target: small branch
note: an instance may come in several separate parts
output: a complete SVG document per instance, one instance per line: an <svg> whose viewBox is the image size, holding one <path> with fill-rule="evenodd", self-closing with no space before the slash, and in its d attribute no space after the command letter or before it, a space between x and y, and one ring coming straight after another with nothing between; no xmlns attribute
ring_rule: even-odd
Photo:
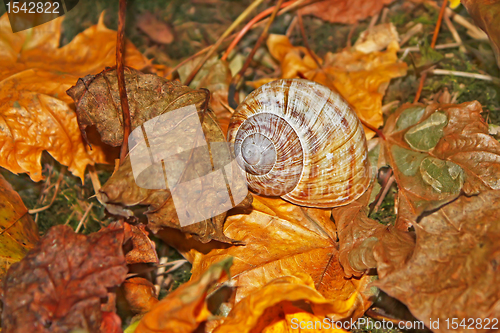
<svg viewBox="0 0 500 333"><path fill-rule="evenodd" d="M450 18L447 12L446 12L444 16L444 20L447 27L450 31L456 43L460 44L459 48L460 52L465 53L467 52L466 48L462 45L463 43L460 36L454 26L450 19Z"/></svg>
<svg viewBox="0 0 500 333"><path fill-rule="evenodd" d="M432 69L428 71L427 72L427 73L431 73L437 75L452 75L462 77L473 78L487 81L491 81L496 83L500 83L500 78L493 77L489 75L480 74L456 71L440 69Z"/></svg>
<svg viewBox="0 0 500 333"><path fill-rule="evenodd" d="M54 202L57 195L59 191L60 185L64 175L65 171L66 170L64 170L60 172L58 179L56 183L54 193L52 198L49 204L43 207L38 208L29 210L28 211L29 214L36 214L45 210L51 207Z"/></svg>
<svg viewBox="0 0 500 333"><path fill-rule="evenodd" d="M123 117L123 126L124 130L123 135L123 140L120 152L120 164L123 163L128 151L128 140L131 130L131 119L128 100L126 90L124 72L124 62L125 44L124 35L125 29L126 7L127 5L126 0L119 0L119 22L117 34L116 51L117 76L120 99Z"/></svg>
<svg viewBox="0 0 500 333"><path fill-rule="evenodd" d="M447 44L443 44L437 45L433 48L436 50L459 47L463 44L457 43L449 43ZM416 52L420 51L420 48L417 46L411 46L413 47L409 47L398 50L399 53L412 52Z"/></svg>
<svg viewBox="0 0 500 333"><path fill-rule="evenodd" d="M235 77L233 78L229 88L228 99L229 105L233 108L237 107L236 103L234 99L234 95L236 91L236 87L237 87L246 70L249 66L257 50L263 42L266 37L267 37L269 29L277 14L284 0L278 0L278 4L275 6L270 18L265 27L247 58L241 69Z"/></svg>
<svg viewBox="0 0 500 333"><path fill-rule="evenodd" d="M430 47L434 50L441 25L446 8L448 0L443 0L439 14L435 29L434 30L432 41ZM417 103L420 97L424 84L426 77L426 73L423 73L421 77L421 78L418 89L415 96L414 103Z"/></svg>
<svg viewBox="0 0 500 333"><path fill-rule="evenodd" d="M312 51L308 42L307 34L306 34L302 18L302 16L299 11L298 13L297 11L297 16L298 22L304 45L306 48L310 56L311 56L318 67L318 68L322 69L322 66L319 61L316 57L314 53Z"/></svg>
<svg viewBox="0 0 500 333"><path fill-rule="evenodd" d="M412 37L419 33L422 33L423 31L423 27L422 23L419 23L415 25L409 30L401 37L400 47L410 40Z"/></svg>
<svg viewBox="0 0 500 333"><path fill-rule="evenodd" d="M217 41L210 49L204 57L191 72L184 83L187 87L192 81L198 72L208 59L215 53L218 48L222 43L243 20L257 7L264 1L262 0L255 0L251 4L230 26L221 36Z"/></svg>
<svg viewBox="0 0 500 333"><path fill-rule="evenodd" d="M80 220L78 225L75 231L75 233L78 233L81 228L81 227L84 223L87 217L90 212L91 208L92 208L94 203L90 203L90 204L87 208L84 214Z"/></svg>
<svg viewBox="0 0 500 333"><path fill-rule="evenodd" d="M384 187L383 191L381 195L378 199L375 206L374 207L373 212L377 213L379 209L388 192L395 180L395 176L392 174L387 182Z"/></svg>

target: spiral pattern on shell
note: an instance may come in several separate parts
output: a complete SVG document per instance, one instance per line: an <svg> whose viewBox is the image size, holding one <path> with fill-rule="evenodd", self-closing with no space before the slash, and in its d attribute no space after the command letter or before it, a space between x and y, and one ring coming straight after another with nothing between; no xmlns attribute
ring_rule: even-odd
<svg viewBox="0 0 500 333"><path fill-rule="evenodd" d="M313 207L333 207L348 204L363 194L370 183L369 166L365 134L362 126L355 113L339 94L318 83L301 79L281 79L264 85L252 92L238 107L232 117L228 132L228 141L234 144L235 155L241 167L245 169L249 188L256 193L269 196L280 196L286 200L299 205Z"/></svg>

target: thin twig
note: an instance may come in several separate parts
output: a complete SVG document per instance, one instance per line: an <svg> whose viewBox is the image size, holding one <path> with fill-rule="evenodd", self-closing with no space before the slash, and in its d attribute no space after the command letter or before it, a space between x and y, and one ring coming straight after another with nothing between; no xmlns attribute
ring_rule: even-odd
<svg viewBox="0 0 500 333"><path fill-rule="evenodd" d="M376 204L374 207L373 212L378 212L379 209L388 192L395 180L395 177L393 173L385 185L383 191Z"/></svg>
<svg viewBox="0 0 500 333"><path fill-rule="evenodd" d="M228 96L228 102L232 108L236 108L236 105L231 104L236 104L234 101L234 95L233 93L238 85L246 70L249 66L257 50L263 42L267 37L269 29L277 14L284 0L278 0L278 4L275 7L264 29L247 58L240 71L235 76L232 80L229 91Z"/></svg>
<svg viewBox="0 0 500 333"><path fill-rule="evenodd" d="M412 37L419 33L422 33L423 31L423 25L422 23L418 23L408 30L401 38L400 47L410 40Z"/></svg>
<svg viewBox="0 0 500 333"><path fill-rule="evenodd" d="M297 16L294 16L289 26L286 31L286 37L290 39L290 38L292 34L294 29L298 22L297 23L298 19Z"/></svg>
<svg viewBox="0 0 500 333"><path fill-rule="evenodd" d="M231 52L236 46L246 33L250 30L252 26L265 17L270 14L275 10L275 6L268 8L256 16L245 25L242 30L238 33L236 37L231 43L223 55L221 60L226 60ZM282 4L280 8L285 8L295 3L295 1L289 1ZM304 0L298 2L303 2Z"/></svg>
<svg viewBox="0 0 500 333"><path fill-rule="evenodd" d="M124 72L124 63L125 45L124 34L125 30L126 8L127 4L126 0L119 0L119 21L117 34L116 51L117 76L120 99L123 117L123 140L120 152L120 164L123 163L128 151L128 140L131 130L131 119L128 100L126 90Z"/></svg>
<svg viewBox="0 0 500 333"><path fill-rule="evenodd" d="M57 195L59 191L60 185L64 175L65 171L64 168L60 173L57 181L55 187L54 193L51 200L49 204L43 207L28 210L28 213L31 214L36 214L45 210L51 207L54 202Z"/></svg>
<svg viewBox="0 0 500 333"><path fill-rule="evenodd" d="M441 24L444 14L448 0L443 0L443 1L439 14L435 29L434 30L432 41L430 46L433 50L435 47ZM420 97L424 84L427 74L424 72L421 76L421 77L418 89L415 96L414 103L417 103Z"/></svg>
<svg viewBox="0 0 500 333"><path fill-rule="evenodd" d="M456 43L460 44L459 48L460 52L466 53L467 51L465 47L461 44L463 43L460 36L454 26L450 19L450 18L447 12L445 12L444 19L446 25L448 29L451 33Z"/></svg>
<svg viewBox="0 0 500 333"><path fill-rule="evenodd" d="M367 31L371 30L376 24L376 23L378 20L380 13L380 11L378 12L373 16L372 17L369 24L368 28L365 30Z"/></svg>
<svg viewBox="0 0 500 333"><path fill-rule="evenodd" d="M90 204L87 208L84 214L80 220L78 225L76 229L75 228L75 233L78 233L87 217L90 212L91 208L93 207L94 203L90 203Z"/></svg>
<svg viewBox="0 0 500 333"><path fill-rule="evenodd" d="M322 66L316 56L311 49L309 45L307 35L305 31L305 28L303 23L302 16L299 11L297 13L298 23L302 37L304 45L310 56L311 56L318 67L318 68L322 69Z"/></svg>
<svg viewBox="0 0 500 333"><path fill-rule="evenodd" d="M500 83L500 78L493 77L489 75L474 73L463 72L450 70L438 69L431 69L427 71L427 73L431 73L437 75L452 75L462 77L473 78L487 81L491 81L496 83Z"/></svg>
<svg viewBox="0 0 500 333"><path fill-rule="evenodd" d="M385 9L383 9L380 21L381 25L382 24L386 23L387 16L390 10L389 8L385 7L383 8Z"/></svg>
<svg viewBox="0 0 500 333"><path fill-rule="evenodd" d="M188 86L194 78L198 72L208 59L215 53L218 48L222 43L226 37L230 35L235 28L256 8L264 1L262 0L256 0L242 13L221 36L217 41L211 48L200 62L196 66L185 80L184 84Z"/></svg>
<svg viewBox="0 0 500 333"><path fill-rule="evenodd" d="M436 50L452 48L460 47L463 44L457 43L448 43L446 44L440 44L435 46L434 49ZM413 52L417 52L421 50L420 49L418 46L411 46L413 47L408 47L398 50L399 53Z"/></svg>

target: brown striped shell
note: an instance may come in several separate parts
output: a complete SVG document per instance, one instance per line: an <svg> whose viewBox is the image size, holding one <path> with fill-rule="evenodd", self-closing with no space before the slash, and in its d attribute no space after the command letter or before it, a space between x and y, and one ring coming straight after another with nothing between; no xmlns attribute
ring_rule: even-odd
<svg viewBox="0 0 500 333"><path fill-rule="evenodd" d="M313 207L333 207L348 204L363 194L370 183L369 166L365 133L357 116L340 95L317 83L301 79L281 79L264 85L252 92L235 110L228 131L228 141L233 144L236 157L239 163L246 171L248 187L260 195L279 196L288 201L299 205Z"/></svg>

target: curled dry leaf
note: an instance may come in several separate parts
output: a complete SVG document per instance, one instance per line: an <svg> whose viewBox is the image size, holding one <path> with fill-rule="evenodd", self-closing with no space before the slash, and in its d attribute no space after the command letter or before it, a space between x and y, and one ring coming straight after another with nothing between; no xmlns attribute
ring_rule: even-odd
<svg viewBox="0 0 500 333"><path fill-rule="evenodd" d="M497 64L500 68L500 0L462 0L462 2L467 9L467 10L474 20L488 35L492 44L492 47L495 53Z"/></svg>
<svg viewBox="0 0 500 333"><path fill-rule="evenodd" d="M227 218L224 228L225 235L244 241L246 245L215 249L206 254L196 253L193 264L192 278L196 279L213 263L230 256L235 258L231 271L231 285L236 287L235 303L237 303L276 278L298 274L307 274L311 276L317 291L331 302L345 302L357 291L362 292L353 305L353 317L361 316L369 306L368 293L365 289L371 278L366 276L358 280L345 278L338 259L338 248L335 224L330 220L331 210L308 208L293 205L280 199L259 197L255 195L251 211L235 211Z"/></svg>
<svg viewBox="0 0 500 333"><path fill-rule="evenodd" d="M470 196L489 189L500 189L500 143L488 134L488 126L481 115L482 109L478 101L456 104L433 104L426 107L421 105L405 105L398 110L387 120L384 130L386 138L385 144L386 156L393 169L399 189L399 217L411 222L422 212L436 208L456 198L463 192Z"/></svg>
<svg viewBox="0 0 500 333"><path fill-rule="evenodd" d="M207 95L205 90L193 90L175 81L169 81L156 75L146 74L127 68L125 74L132 120L132 129L142 126L143 132L150 131L147 136L148 144L131 145L129 149L135 156L136 168L139 163L144 172L134 176L130 154L101 189L98 197L111 213L130 217L133 213L125 207L137 205L148 205L149 209L146 213L149 222L148 226L154 233L163 227L173 227L194 235L204 243L213 239L225 242L235 242L235 240L225 237L222 230L226 212L201 222L181 227L172 196L172 190L166 184L162 164L166 158L174 170L169 170L169 176L175 174L179 183L200 179L201 190L191 202L203 201L204 205L216 208L220 198L212 194L214 186L209 179L202 183L202 176L231 162L229 150L215 116L206 106ZM121 111L115 70L106 70L96 76L87 76L67 92L76 100L79 123L84 135L86 127L95 124L105 143L115 146L121 145L123 138L123 128L121 122ZM186 135L199 130L187 121L185 126L182 122L186 119L176 119L166 122L161 119L170 112L194 107L193 116L197 115L200 119L202 136L208 145L200 145ZM174 149L180 153L150 162L150 154L164 156L166 152ZM240 205L248 205L252 197L248 196ZM213 149L220 143L223 151ZM183 126L172 126L174 120ZM181 129L180 135L175 132L176 127ZM205 155L207 149L212 158ZM199 204L200 211L205 206ZM213 166L215 162L219 167Z"/></svg>
<svg viewBox="0 0 500 333"><path fill-rule="evenodd" d="M222 319L222 323L214 329L213 333L228 333L239 332L243 333L258 332L268 333L275 332L288 332L297 331L292 329L298 322L305 320L314 322L329 323L330 327L322 324L322 329L314 330L314 327L306 327L311 328L310 332L348 332L342 329L335 329L331 322L348 318L358 295L354 293L350 298L344 301L336 301L332 302L324 298L314 287L314 283L308 274L297 274L293 276L284 276L273 280L246 297L236 304L226 318ZM311 308L312 314L305 309Z"/></svg>
<svg viewBox="0 0 500 333"><path fill-rule="evenodd" d="M126 223L124 223L124 227L126 235L126 238L129 234L132 247L132 249L126 253L125 257L127 264L150 263L157 263L159 262L154 242L148 237L148 232L145 226L141 224L137 225L137 226Z"/></svg>
<svg viewBox="0 0 500 333"><path fill-rule="evenodd" d="M454 330L446 325L447 318L457 318L459 323L465 319L466 327L471 323L468 318L482 318L482 326L474 326L474 332L490 331L485 328L485 318L489 318L489 329L493 327L492 319L500 317L500 276L499 272L500 246L498 239L500 235L500 222L498 214L500 207L500 191L486 191L478 195L470 197L463 196L433 213L423 217L415 227L416 233L416 244L414 252L409 261L400 269L381 275L376 285L389 294L406 304L414 316L429 326L430 317L434 321L440 318L439 328L435 327L434 332L471 332L462 326Z"/></svg>
<svg viewBox="0 0 500 333"><path fill-rule="evenodd" d="M183 333L194 332L202 322L205 322L211 314L207 308L206 299L209 289L226 277L232 262L232 258L227 258L214 264L202 275L198 279L187 282L156 304L152 310L145 314L136 328L135 333Z"/></svg>
<svg viewBox="0 0 500 333"><path fill-rule="evenodd" d="M315 56L322 64L322 68L319 68L309 52L303 47L294 47L285 35L272 35L268 38L267 45L271 53L281 64L282 78L291 78L302 77L322 84L341 94L353 107L359 117L366 123L375 128L379 127L383 124L382 101L386 88L392 78L406 75L407 65L403 62L398 61L397 52L399 48L396 35L392 24L385 24L376 27L378 34L385 36L384 38L364 38L360 45L361 50L347 49L335 54L328 53L323 61ZM274 79L263 79L252 84L255 88ZM374 136L374 132L365 127L365 132L368 139ZM372 52L366 53L363 52L377 50ZM378 51L387 48L385 51Z"/></svg>
<svg viewBox="0 0 500 333"><path fill-rule="evenodd" d="M310 14L332 23L339 23L352 24L378 13L385 5L390 4L393 0L329 0L311 4L301 9L301 13L304 15Z"/></svg>
<svg viewBox="0 0 500 333"><path fill-rule="evenodd" d="M174 35L172 30L170 26L165 22L160 20L154 15L148 11L146 11L138 17L137 23L137 27L149 37L153 41L157 43L164 44L168 44L172 43L174 39Z"/></svg>
<svg viewBox="0 0 500 333"><path fill-rule="evenodd" d="M91 332L98 332L101 324L101 299L106 297L108 293L107 288L118 286L125 280L127 269L122 249L123 229L107 228L87 236L75 233L69 226L60 225L51 228L34 249L29 252L23 260L11 266L6 276L4 286L5 290L3 300L2 329L8 332L66 332L79 328L84 328Z"/></svg>
<svg viewBox="0 0 500 333"><path fill-rule="evenodd" d="M410 233L393 227L381 224L374 220L367 217L369 200L372 188L370 188L362 197L350 204L345 206L334 208L332 214L338 229L339 247L339 260L343 268L346 277L361 276L368 268L377 268L379 274L392 270L399 267L407 261L411 255L414 247L414 239Z"/></svg>
<svg viewBox="0 0 500 333"><path fill-rule="evenodd" d="M87 29L78 35L68 44L63 47L59 47L62 17L28 30L12 33L7 14L0 17L0 104L0 166L16 173L27 172L34 181L42 180L40 160L42 151L46 150L58 161L67 166L73 174L83 179L83 175L87 165L106 161L103 151L96 145L93 150L88 150L82 142L78 129L76 117L70 105L73 101L64 93L79 77L92 73L97 73L107 66L114 66L115 60L116 32L105 27L102 14L98 24ZM132 44L128 43L125 62L130 66L143 69L149 63Z"/></svg>
<svg viewBox="0 0 500 333"><path fill-rule="evenodd" d="M28 213L28 211L19 195L5 179L0 174L0 269L0 285L4 276L11 265L24 257L28 251L32 249L39 240L38 229L36 224Z"/></svg>
<svg viewBox="0 0 500 333"><path fill-rule="evenodd" d="M130 311L135 314L143 314L149 311L158 303L158 299L156 295L154 285L150 281L145 279L141 277L134 277L129 279L128 279L122 284L121 289Z"/></svg>

